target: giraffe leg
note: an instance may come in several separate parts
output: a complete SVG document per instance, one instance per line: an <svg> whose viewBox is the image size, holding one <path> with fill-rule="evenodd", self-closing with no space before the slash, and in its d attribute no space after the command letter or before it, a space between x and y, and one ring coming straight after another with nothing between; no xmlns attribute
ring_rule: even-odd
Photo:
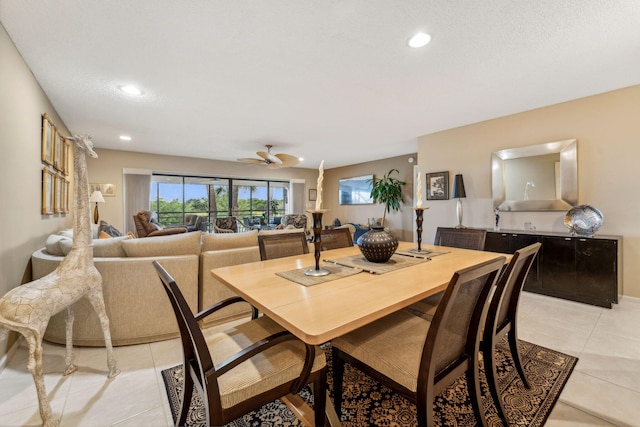
<svg viewBox="0 0 640 427"><path fill-rule="evenodd" d="M74 316L73 305L67 306L66 332L66 355L65 359L66 367L64 374L65 376L70 374L76 371L76 367L73 362L74 357L73 350L73 338L72 340L73 330Z"/></svg>
<svg viewBox="0 0 640 427"><path fill-rule="evenodd" d="M36 388L39 404L39 410L41 418L43 422L43 427L59 427L59 419L53 417L52 412L47 395L44 380L42 364L42 338L38 336L32 331L23 333L29 345L29 360L27 366L33 377Z"/></svg>
<svg viewBox="0 0 640 427"><path fill-rule="evenodd" d="M113 350L111 339L109 323L109 319L106 313L101 283L101 279L98 286L93 288L88 292L87 297L97 314L99 318L103 331L107 353L107 360L109 371L108 377L112 378L118 375L120 371L117 367L117 365Z"/></svg>

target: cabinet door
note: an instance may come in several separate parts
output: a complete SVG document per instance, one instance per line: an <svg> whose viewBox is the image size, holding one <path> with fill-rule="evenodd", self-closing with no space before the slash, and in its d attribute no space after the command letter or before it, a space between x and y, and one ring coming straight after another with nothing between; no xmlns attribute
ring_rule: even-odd
<svg viewBox="0 0 640 427"><path fill-rule="evenodd" d="M578 238L576 241L576 265L577 275L576 279L577 295L583 297L602 302L615 302L617 298L617 242L613 240L599 239L592 239Z"/></svg>
<svg viewBox="0 0 640 427"><path fill-rule="evenodd" d="M509 239L509 234L505 233L493 232L487 232L485 239L485 250L487 251L503 253L507 254L511 254Z"/></svg>
<svg viewBox="0 0 640 427"><path fill-rule="evenodd" d="M551 294L560 295L568 297L576 295L576 290L575 243L573 238L569 237L557 237L543 236L543 242L544 252L541 259L542 280L541 285L542 289Z"/></svg>
<svg viewBox="0 0 640 427"><path fill-rule="evenodd" d="M541 240L540 236L527 234L511 234L510 239L510 253L514 253L518 250L540 241ZM532 291L538 290L540 286L539 261L542 255L542 247L538 253L531 267L525 283L525 290Z"/></svg>

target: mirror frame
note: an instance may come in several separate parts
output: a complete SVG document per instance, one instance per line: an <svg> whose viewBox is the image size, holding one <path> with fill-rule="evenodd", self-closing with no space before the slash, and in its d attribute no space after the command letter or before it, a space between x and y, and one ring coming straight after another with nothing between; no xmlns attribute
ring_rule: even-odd
<svg viewBox="0 0 640 427"><path fill-rule="evenodd" d="M502 211L566 211L578 204L577 154L577 139L572 139L497 151L492 153L491 165L492 169L492 190L493 208ZM560 186L561 198L549 200L506 200L506 190L504 161L511 159L544 155L553 153L560 153Z"/></svg>

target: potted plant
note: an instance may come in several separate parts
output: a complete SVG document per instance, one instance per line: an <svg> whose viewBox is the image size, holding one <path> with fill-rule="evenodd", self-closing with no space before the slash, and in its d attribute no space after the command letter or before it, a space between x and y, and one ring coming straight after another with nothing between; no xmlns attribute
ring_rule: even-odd
<svg viewBox="0 0 640 427"><path fill-rule="evenodd" d="M391 176L393 172L399 173L398 169L391 169L385 174L383 178L377 178L373 177L369 182L372 186L370 197L372 198L374 202L380 203L385 205L385 209L383 213L382 221L381 225L384 226L387 211L388 213L400 211L400 206L404 201L401 187L407 183Z"/></svg>
<svg viewBox="0 0 640 427"><path fill-rule="evenodd" d="M402 203L404 203L402 187L406 183L390 175L393 173L399 173L398 169L391 169L381 178L373 178L368 182L373 186L370 195L374 202L384 204L385 208L383 213L382 222L379 226L372 226L372 229L358 238L356 242L366 259L372 262L387 262L395 252L398 246L398 240L392 235L384 230L384 225L387 213L399 211Z"/></svg>

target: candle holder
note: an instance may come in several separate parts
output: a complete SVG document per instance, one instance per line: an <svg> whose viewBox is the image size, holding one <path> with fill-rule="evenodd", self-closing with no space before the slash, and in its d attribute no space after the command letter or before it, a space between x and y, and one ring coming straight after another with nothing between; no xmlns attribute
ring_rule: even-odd
<svg viewBox="0 0 640 427"><path fill-rule="evenodd" d="M328 211L324 209L318 209L314 210L308 210L307 212L311 213L313 218L313 228L314 236L313 240L314 246L315 268L309 268L303 273L308 276L318 277L330 274L330 271L319 266L321 246L321 241L322 219L324 213Z"/></svg>
<svg viewBox="0 0 640 427"><path fill-rule="evenodd" d="M422 236L423 212L429 208L416 207L412 209L416 212L416 225L417 239L418 245L417 249L411 249L409 252L421 254L419 253L425 253L429 252L421 249Z"/></svg>

